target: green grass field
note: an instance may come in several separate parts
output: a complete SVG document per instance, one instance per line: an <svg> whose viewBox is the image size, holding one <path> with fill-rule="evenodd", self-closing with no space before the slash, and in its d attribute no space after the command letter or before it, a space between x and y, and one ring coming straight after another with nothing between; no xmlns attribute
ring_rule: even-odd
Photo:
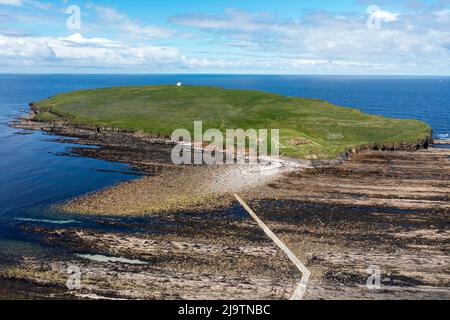
<svg viewBox="0 0 450 320"><path fill-rule="evenodd" d="M236 90L228 90L212 87L186 86L182 87L170 86L146 86L142 87L120 87L79 91L59 95L35 103L40 112L35 119L40 121L63 120L78 124L106 127L121 128L168 136L176 129L183 128L193 131L194 121L203 121L203 129L216 128L225 132L226 129L280 129L281 153L286 156L301 158L316 156L320 158L332 158L352 147L376 143L405 142L414 143L430 135L431 129L427 124L414 120L399 120L365 114L356 109L335 106L327 102L313 99L287 97L258 91Z"/></svg>

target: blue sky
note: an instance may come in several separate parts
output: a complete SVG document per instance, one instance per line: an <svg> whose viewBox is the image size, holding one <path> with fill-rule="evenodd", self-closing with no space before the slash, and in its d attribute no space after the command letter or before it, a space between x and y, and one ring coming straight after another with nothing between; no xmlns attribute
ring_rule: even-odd
<svg viewBox="0 0 450 320"><path fill-rule="evenodd" d="M0 0L0 72L57 73L233 73L276 74L349 74L450 75L450 0L343 0L339 1L247 0L210 0L206 1L192 0L141 1L131 0L48 1L44 0ZM80 25L67 26L67 20L75 17L65 11L70 5L80 8Z"/></svg>

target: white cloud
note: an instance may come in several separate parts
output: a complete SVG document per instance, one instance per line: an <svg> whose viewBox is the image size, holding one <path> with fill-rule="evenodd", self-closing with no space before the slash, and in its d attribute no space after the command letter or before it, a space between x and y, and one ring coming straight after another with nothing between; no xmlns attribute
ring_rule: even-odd
<svg viewBox="0 0 450 320"><path fill-rule="evenodd" d="M226 9L223 15L210 15L197 13L191 14L178 15L170 17L169 21L176 24L195 28L213 31L226 31L230 32L237 31L248 33L260 33L264 32L268 35L281 32L286 33L297 32L299 25L297 22L291 21L277 21L274 16L266 13L251 13L246 11L231 9Z"/></svg>
<svg viewBox="0 0 450 320"><path fill-rule="evenodd" d="M446 23L450 22L450 9L444 9L446 10L442 10L434 12L434 14L438 19L439 22Z"/></svg>
<svg viewBox="0 0 450 320"><path fill-rule="evenodd" d="M196 13L173 16L168 19L177 26L174 30L140 22L113 8L91 4L89 8L94 9L86 15L90 20L84 23L83 36L79 34L63 37L42 37L20 36L16 33L1 31L0 36L0 66L25 64L32 65L113 68L132 68L136 70L151 70L158 65L158 71L216 72L315 73L429 73L441 74L450 72L450 9L436 8L413 12L404 10L401 15L390 11L381 10L374 13L382 22L382 30L368 30L367 25L368 15L363 12L334 13L323 11L308 11L296 19L281 19L274 15L229 9L215 15ZM179 46L151 45L148 40L157 39L160 44L166 38ZM92 13L101 18L92 24ZM85 36L96 32L107 36ZM22 0L25 5L33 0Z"/></svg>
<svg viewBox="0 0 450 320"><path fill-rule="evenodd" d="M20 6L22 6L26 4L33 6L37 8L44 9L48 9L53 5L50 3L45 3L35 0L0 0L0 5Z"/></svg>
<svg viewBox="0 0 450 320"><path fill-rule="evenodd" d="M55 58L55 52L49 47L48 43L39 41L31 40L26 37L9 37L0 35L0 57L7 58L19 61L25 61L26 65L29 62L43 60L51 60Z"/></svg>
<svg viewBox="0 0 450 320"><path fill-rule="evenodd" d="M385 66L375 63L337 60L303 59L278 57L277 59L272 58L242 59L219 59L197 58L191 58L181 57L185 67L194 71L204 71L212 68L216 70L227 71L243 70L253 72L262 72L266 73L277 72L289 73L310 72L320 70L324 73L329 72L338 72L343 70L343 68L369 68L379 70L384 70Z"/></svg>
<svg viewBox="0 0 450 320"><path fill-rule="evenodd" d="M333 68L338 72L362 72L433 73L450 72L450 15L447 10L436 12L420 12L401 15L381 10L374 13L382 22L382 30L368 30L367 25L368 14L360 13L333 14L328 12L307 12L301 19L288 21L278 19L274 16L228 10L221 15L214 16L202 14L180 15L172 17L170 21L186 27L196 28L209 33L214 47L223 47L226 52L237 46L248 53L252 52L259 58L252 58L256 61L264 61L267 55L272 55L272 62L263 62L262 65L270 64L272 68L280 70L312 68L320 72ZM289 55L290 59L282 58ZM213 61L213 57L208 58Z"/></svg>
<svg viewBox="0 0 450 320"><path fill-rule="evenodd" d="M387 11L380 10L378 11L373 12L373 16L377 19L378 19L382 22L394 22L398 20L399 14Z"/></svg>
<svg viewBox="0 0 450 320"><path fill-rule="evenodd" d="M150 67L164 63L171 63L179 61L180 54L178 49L168 47L150 46L148 45L131 47L127 45L110 40L101 38L85 38L80 34L76 34L66 37L11 37L0 35L0 50L1 64L7 65L11 63L29 65L38 62L46 62L55 65L69 65L81 67L121 67L146 66Z"/></svg>
<svg viewBox="0 0 450 320"><path fill-rule="evenodd" d="M168 29L156 26L150 25L143 25L136 21L129 18L126 14L119 11L113 8L106 6L96 6L90 5L94 7L98 15L103 21L107 23L113 28L123 32L129 37L134 37L150 39L165 38L169 37L173 35L173 31Z"/></svg>
<svg viewBox="0 0 450 320"><path fill-rule="evenodd" d="M39 9L46 10L52 8L53 4L49 2L42 2L35 0L22 0L26 3L30 5Z"/></svg>
<svg viewBox="0 0 450 320"><path fill-rule="evenodd" d="M21 6L23 4L22 0L0 0L0 5L4 5Z"/></svg>

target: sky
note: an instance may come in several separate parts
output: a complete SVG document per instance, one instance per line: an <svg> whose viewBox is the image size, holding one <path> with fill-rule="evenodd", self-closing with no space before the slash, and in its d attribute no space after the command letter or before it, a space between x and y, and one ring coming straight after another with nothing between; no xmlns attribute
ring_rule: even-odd
<svg viewBox="0 0 450 320"><path fill-rule="evenodd" d="M0 0L0 73L199 73L232 74L338 74L371 75L450 75L450 0L367 0L313 1L291 0L183 0L148 1L136 0L91 0L83 1L61 0Z"/></svg>

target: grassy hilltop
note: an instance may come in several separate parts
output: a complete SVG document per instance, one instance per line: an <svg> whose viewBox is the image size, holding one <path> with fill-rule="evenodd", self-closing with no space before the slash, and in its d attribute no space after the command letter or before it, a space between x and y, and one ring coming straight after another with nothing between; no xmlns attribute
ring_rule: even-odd
<svg viewBox="0 0 450 320"><path fill-rule="evenodd" d="M225 131L227 129L280 129L282 155L300 158L315 156L322 158L331 158L350 148L363 145L400 142L415 143L429 136L432 129L423 122L412 120L399 120L365 114L358 110L336 106L324 101L312 99L288 97L258 91L238 90L229 90L213 87L186 86L182 87L168 86L145 86L141 87L120 87L92 90L85 90L62 94L34 103L39 111L35 119L41 121L62 120L80 124L105 127L122 128L169 136L175 129L184 128L193 131L193 122L202 120L204 129L215 128Z"/></svg>

